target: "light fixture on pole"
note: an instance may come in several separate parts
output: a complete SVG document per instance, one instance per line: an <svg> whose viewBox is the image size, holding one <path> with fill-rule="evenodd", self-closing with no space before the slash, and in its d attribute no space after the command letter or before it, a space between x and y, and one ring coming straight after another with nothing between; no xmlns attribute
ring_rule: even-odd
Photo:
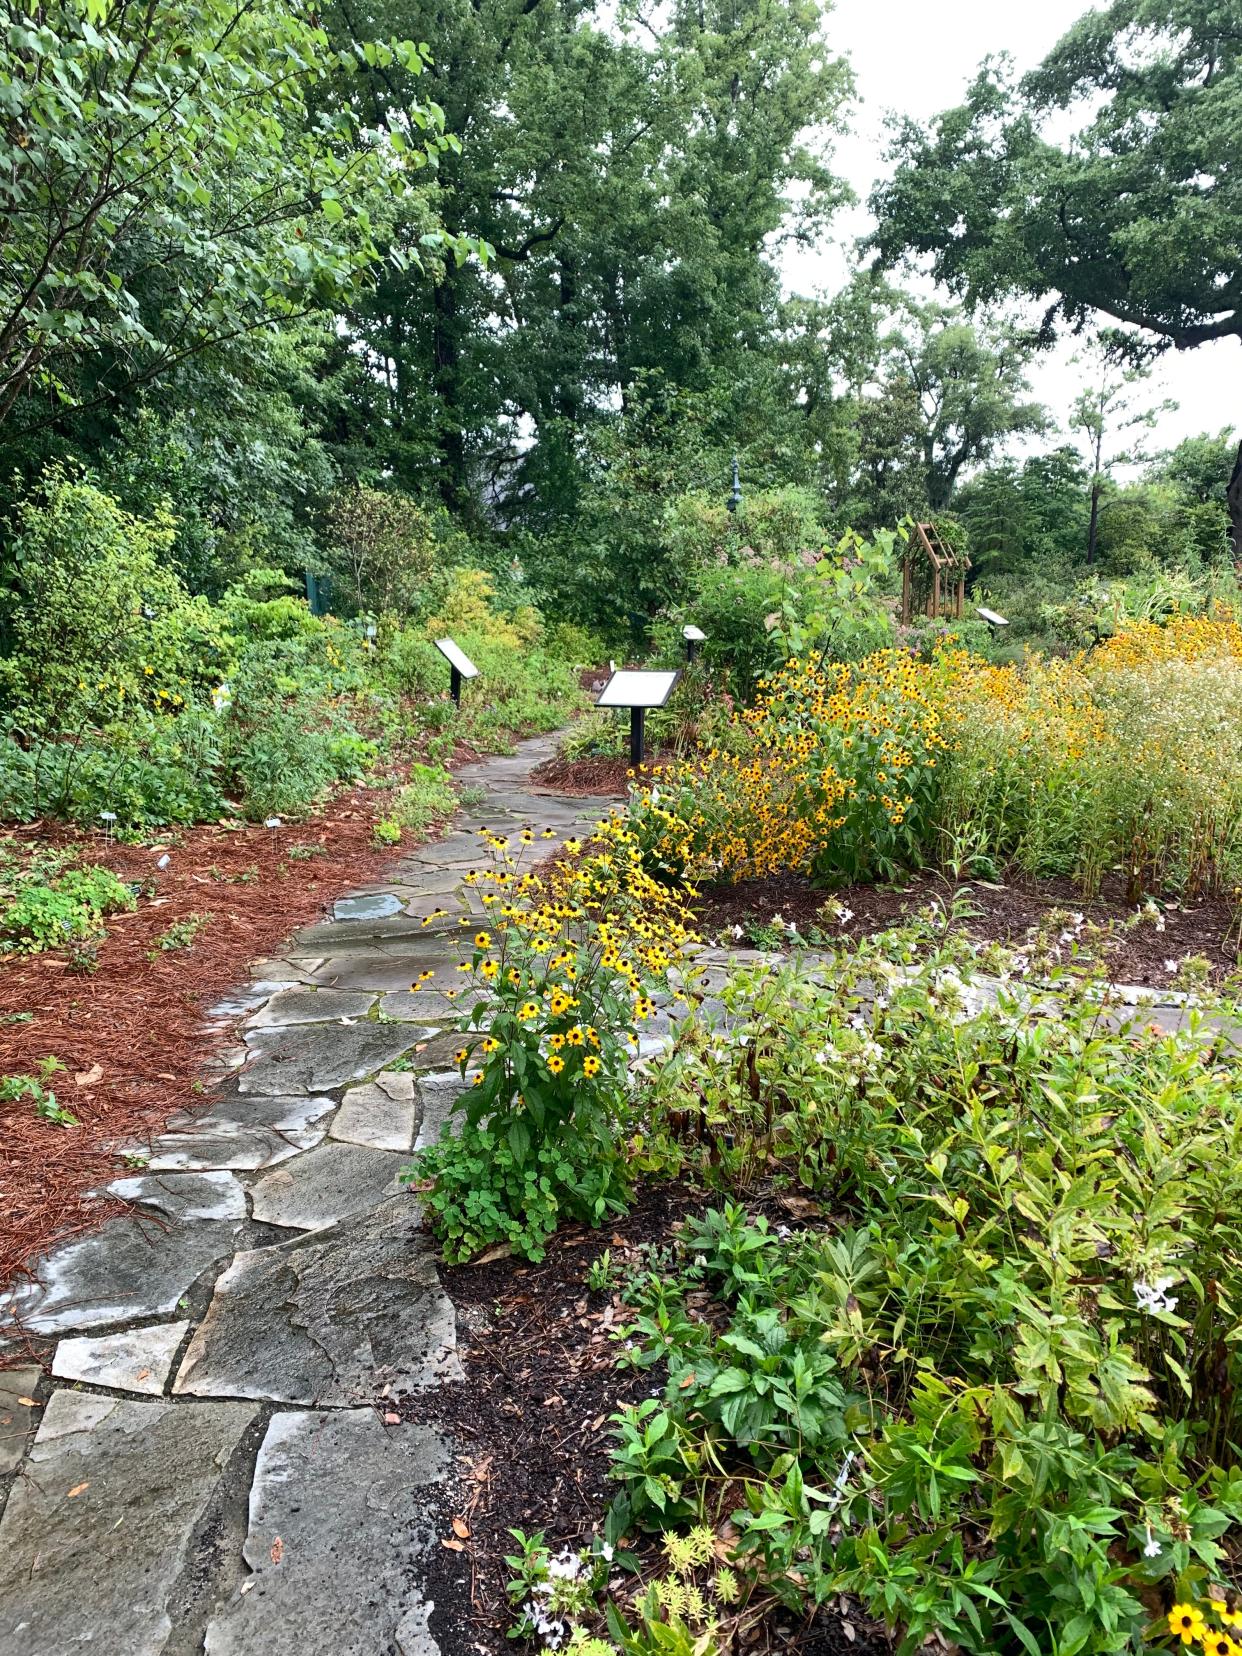
<svg viewBox="0 0 1242 1656"><path fill-rule="evenodd" d="M742 494L740 481L738 455L734 454L732 465L732 487L727 503L727 510L734 515L742 504Z"/></svg>
<svg viewBox="0 0 1242 1656"><path fill-rule="evenodd" d="M705 641L706 636L696 625L688 624L682 628L682 635L686 645L686 659L688 664L693 663L697 656L699 644Z"/></svg>

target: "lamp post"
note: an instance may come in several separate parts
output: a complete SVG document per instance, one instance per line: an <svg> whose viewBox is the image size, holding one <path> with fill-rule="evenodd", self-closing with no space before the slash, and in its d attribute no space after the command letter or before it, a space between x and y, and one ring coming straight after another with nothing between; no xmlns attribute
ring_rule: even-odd
<svg viewBox="0 0 1242 1656"><path fill-rule="evenodd" d="M699 644L705 641L706 635L696 626L689 624L682 628L682 634L686 647L686 659L688 664L692 664L696 660Z"/></svg>
<svg viewBox="0 0 1242 1656"><path fill-rule="evenodd" d="M732 463L732 485L730 494L727 501L727 509L732 514L736 513L742 502L742 492L740 482L738 457L735 452Z"/></svg>

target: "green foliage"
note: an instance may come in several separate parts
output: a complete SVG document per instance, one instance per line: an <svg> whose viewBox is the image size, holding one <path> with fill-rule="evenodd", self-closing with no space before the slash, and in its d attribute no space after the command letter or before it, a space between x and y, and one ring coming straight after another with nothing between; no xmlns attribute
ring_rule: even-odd
<svg viewBox="0 0 1242 1656"><path fill-rule="evenodd" d="M673 1524L743 1491L732 1510L738 1566L800 1614L846 1590L896 1629L898 1651L913 1652L934 1632L979 1655L1049 1648L1082 1653L1144 1651L1152 1586L1200 1594L1227 1572L1242 1505L1233 1459L1236 1306L1220 1294L1236 1244L1237 1084L1204 1017L1176 1036L1101 1020L1098 982L1061 975L1054 1016L1032 1018L1022 996L970 1011L968 960L936 951L913 967L907 942L894 935L813 978L795 968L739 970L722 992L731 1018L724 1062L719 1031L691 1020L657 1073L654 1096L708 1177L743 1180L754 1166L776 1167L796 1190L846 1216L845 1226L778 1234L735 1204L710 1213L685 1235L680 1276L639 1291L640 1306L709 1288L714 1306L675 1318L660 1335L632 1323L623 1334L669 1364L665 1395L621 1413L613 1470L623 1487L618 1523Z"/></svg>
<svg viewBox="0 0 1242 1656"><path fill-rule="evenodd" d="M56 850L21 843L9 837L0 843L0 952L34 953L98 935L106 914L135 909L136 900L132 890L101 865L77 864L73 850Z"/></svg>
<svg viewBox="0 0 1242 1656"><path fill-rule="evenodd" d="M28 1099L33 1103L37 1117L55 1125L75 1127L80 1125L78 1118L64 1106L58 1103L55 1092L49 1089L46 1083L67 1066L53 1056L48 1056L39 1063L39 1075L19 1074L0 1077L0 1101L13 1101Z"/></svg>
<svg viewBox="0 0 1242 1656"><path fill-rule="evenodd" d="M211 914L192 912L175 921L162 933L156 937L153 947L148 953L148 959L155 960L159 954L190 949L201 932L211 920Z"/></svg>
<svg viewBox="0 0 1242 1656"><path fill-rule="evenodd" d="M354 102L331 96L331 81L370 69L418 74L428 49L403 41L331 44L325 30L306 16L265 2L239 10L225 0L152 10L121 0L111 7L53 3L34 16L12 3L0 12L3 45L0 96L9 117L0 144L6 210L0 298L0 418L35 423L48 397L87 402L168 373L187 356L297 311L338 301L379 257L369 206L374 191L406 195L414 169L450 145L437 105L410 103L378 144L363 143Z"/></svg>
<svg viewBox="0 0 1242 1656"><path fill-rule="evenodd" d="M925 132L908 119L898 131L895 175L872 196L879 223L876 241L886 261L908 250L931 254L933 275L974 304L1012 295L1056 296L1065 319L1074 324L1101 310L1124 326L1184 348L1242 332L1237 266L1230 250L1242 240L1242 199L1232 164L1239 157L1242 57L1227 11L1190 0L1118 0L1082 16L1038 66L1016 82L1003 59L983 66L960 107L939 115ZM1047 124L1056 115L1064 141L1051 141ZM1069 110L1082 124L1072 132L1062 112Z"/></svg>
<svg viewBox="0 0 1242 1656"><path fill-rule="evenodd" d="M409 779L397 795L393 806L394 818L399 829L407 829L420 837L433 822L451 815L459 799L451 776L441 767L416 764L411 767Z"/></svg>

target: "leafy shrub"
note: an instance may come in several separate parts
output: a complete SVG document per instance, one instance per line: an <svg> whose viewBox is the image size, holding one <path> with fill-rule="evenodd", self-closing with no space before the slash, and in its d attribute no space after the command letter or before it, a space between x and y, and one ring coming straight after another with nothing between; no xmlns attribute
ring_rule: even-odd
<svg viewBox="0 0 1242 1656"><path fill-rule="evenodd" d="M409 779L394 801L394 816L399 826L423 834L430 824L451 814L457 803L457 793L451 776L443 767L417 764L411 767Z"/></svg>
<svg viewBox="0 0 1242 1656"><path fill-rule="evenodd" d="M52 850L24 845L10 838L0 842L0 952L32 953L91 937L100 931L106 914L134 909L137 903L132 890L102 865L76 865L73 851Z"/></svg>
<svg viewBox="0 0 1242 1656"><path fill-rule="evenodd" d="M754 1584L800 1613L849 1591L896 1630L898 1651L915 1652L933 1635L977 1654L1142 1652L1158 1606L1237 1602L1228 1580L1242 1522L1242 1479L1235 1465L1241 1373L1233 1289L1242 1223L1240 1083L1207 1019L1173 1036L1143 1027L1142 1015L1103 1020L1098 985L1077 975L1056 982L1056 1015L1037 1016L1019 999L971 1010L969 961L939 952L912 969L904 943L870 945L817 980L792 969L738 971L723 992L730 1033L691 1020L657 1073L655 1102L679 1137L678 1165L698 1161L705 1177L744 1180L755 1167L775 1168L812 1214L818 1202L841 1219L780 1234L733 1204L688 1227L680 1275L665 1272L636 1288L638 1361L668 1361L664 1397L622 1412L614 1464L623 1499L615 1522L666 1526L694 1513L731 1515L737 1562Z"/></svg>

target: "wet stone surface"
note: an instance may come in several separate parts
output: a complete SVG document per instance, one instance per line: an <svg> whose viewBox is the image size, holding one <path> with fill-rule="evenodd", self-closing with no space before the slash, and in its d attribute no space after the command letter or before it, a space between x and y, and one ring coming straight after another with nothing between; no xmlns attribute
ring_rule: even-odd
<svg viewBox="0 0 1242 1656"><path fill-rule="evenodd" d="M529 769L553 750L545 737L509 757L468 767L462 784L487 790L470 823L402 859L390 884L362 889L332 905L332 917L302 928L280 955L252 963L250 980L209 1009L213 1028L243 1019L239 1045L212 1051L210 1103L178 1114L148 1143L116 1146L135 1166L106 1187L132 1210L58 1246L0 1307L0 1337L16 1312L31 1336L47 1336L51 1380L33 1366L0 1373L0 1584L0 1656L65 1656L84 1648L115 1656L440 1656L429 1626L425 1558L442 1534L444 1485L457 1452L433 1427L399 1422L380 1400L461 1379L454 1308L444 1293L417 1199L397 1178L414 1149L437 1141L468 1082L452 1066L458 1008L442 991L459 985L458 891L463 874L480 863L479 825L511 831L525 821L566 831L579 822L579 802L544 802L525 793Z"/></svg>

